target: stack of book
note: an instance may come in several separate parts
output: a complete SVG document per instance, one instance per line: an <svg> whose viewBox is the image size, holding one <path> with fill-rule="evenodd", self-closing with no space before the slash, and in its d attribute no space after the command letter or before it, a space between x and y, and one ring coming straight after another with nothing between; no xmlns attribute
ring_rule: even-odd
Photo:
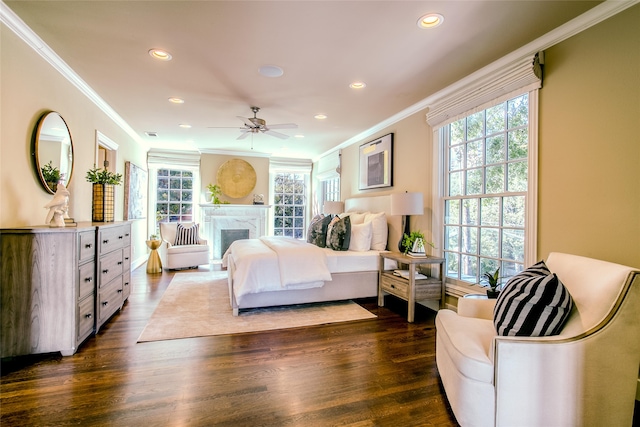
<svg viewBox="0 0 640 427"><path fill-rule="evenodd" d="M417 252L409 251L405 254L408 256L413 257L420 257L424 258L427 256L425 252Z"/></svg>
<svg viewBox="0 0 640 427"><path fill-rule="evenodd" d="M403 277L408 279L410 274L409 270L394 270L393 274L397 276ZM428 277L423 274L416 271L415 275L415 279L427 279Z"/></svg>

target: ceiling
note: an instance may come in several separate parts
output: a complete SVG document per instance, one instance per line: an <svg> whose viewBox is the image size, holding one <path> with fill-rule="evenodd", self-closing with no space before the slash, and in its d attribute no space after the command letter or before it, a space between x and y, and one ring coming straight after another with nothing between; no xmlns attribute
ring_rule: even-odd
<svg viewBox="0 0 640 427"><path fill-rule="evenodd" d="M209 151L216 151L313 159L373 127L459 79L500 58L601 3L595 1L159 1L4 1L9 7L135 131L136 139L156 148ZM296 123L299 128L277 130L292 137L285 140L259 133L237 141L243 122L236 116L253 117L251 106L261 107L257 116L271 124ZM422 15L433 12L444 15L444 23L435 29L419 29L416 23ZM281 77L265 77L257 71L264 65L276 65L285 72ZM172 61L158 61L147 53L153 47L171 52ZM354 81L366 82L366 87L358 90L348 87ZM170 104L169 97L183 98L184 104ZM328 116L322 121L313 117L318 113ZM146 132L156 132L158 137L146 136Z"/></svg>

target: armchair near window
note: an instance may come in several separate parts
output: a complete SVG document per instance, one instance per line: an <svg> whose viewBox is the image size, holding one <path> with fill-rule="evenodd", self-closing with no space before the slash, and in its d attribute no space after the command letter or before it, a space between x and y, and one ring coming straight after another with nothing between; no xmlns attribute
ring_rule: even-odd
<svg viewBox="0 0 640 427"><path fill-rule="evenodd" d="M199 236L198 224L191 222L186 223L168 222L160 222L159 226L162 243L158 250L160 254L162 265L165 269L172 269L195 268L200 265L209 264L210 260L209 248L207 240L203 239Z"/></svg>
<svg viewBox="0 0 640 427"><path fill-rule="evenodd" d="M632 421L640 360L640 270L612 263L567 254L551 253L546 263L550 271L556 274L573 298L573 308L559 335L542 337L498 336L493 321L493 300L460 298L457 313L450 310L440 310L436 318L436 362L447 396L458 422L463 426L576 426L631 425Z"/></svg>

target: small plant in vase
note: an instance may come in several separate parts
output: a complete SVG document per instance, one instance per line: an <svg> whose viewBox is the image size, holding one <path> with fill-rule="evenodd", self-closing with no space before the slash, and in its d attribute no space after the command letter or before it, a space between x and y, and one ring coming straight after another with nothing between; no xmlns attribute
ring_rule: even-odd
<svg viewBox="0 0 640 427"><path fill-rule="evenodd" d="M488 281L487 297L491 299L496 299L500 292L498 288L500 285L500 281L499 272L500 268L497 268L494 273L485 272L483 276Z"/></svg>
<svg viewBox="0 0 640 427"><path fill-rule="evenodd" d="M425 244L435 248L434 242L425 242L424 238L424 234L419 230L415 231L411 231L409 235L404 234L402 243L404 250L404 254L411 252L421 253L426 255Z"/></svg>
<svg viewBox="0 0 640 427"><path fill-rule="evenodd" d="M214 204L226 204L230 203L226 201L221 201L219 198L222 193L221 187L216 184L213 184L209 183L206 188L211 195L211 203Z"/></svg>
<svg viewBox="0 0 640 427"><path fill-rule="evenodd" d="M122 174L111 172L106 169L100 169L95 167L89 170L86 175L86 180L93 184L93 195L92 220L98 222L114 222L115 193L115 185L120 185L122 182Z"/></svg>
<svg viewBox="0 0 640 427"><path fill-rule="evenodd" d="M55 192L57 188L57 185L61 177L60 170L56 167L52 165L52 161L51 160L41 168L42 175L45 181L51 190Z"/></svg>

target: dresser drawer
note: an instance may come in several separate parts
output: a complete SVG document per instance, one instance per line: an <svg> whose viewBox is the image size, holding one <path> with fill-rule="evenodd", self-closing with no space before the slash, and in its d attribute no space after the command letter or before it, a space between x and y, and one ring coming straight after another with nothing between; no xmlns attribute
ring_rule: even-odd
<svg viewBox="0 0 640 427"><path fill-rule="evenodd" d="M125 271L130 270L131 262L131 247L129 246L125 246L122 251L123 267L123 271Z"/></svg>
<svg viewBox="0 0 640 427"><path fill-rule="evenodd" d="M106 285L101 287L98 293L98 302L97 306L98 314L98 321L99 325L106 321L110 316L122 306L122 277L118 277Z"/></svg>
<svg viewBox="0 0 640 427"><path fill-rule="evenodd" d="M78 250L79 262L82 263L82 262L90 259L94 259L95 255L95 231L88 232L79 233L79 246Z"/></svg>
<svg viewBox="0 0 640 427"><path fill-rule="evenodd" d="M122 227L115 227L113 228L99 229L98 240L99 252L99 256L109 253L115 250L123 247L125 238L125 232L126 230ZM127 238L130 242L130 238L128 235Z"/></svg>
<svg viewBox="0 0 640 427"><path fill-rule="evenodd" d="M79 343L92 333L94 329L95 319L95 307L93 295L92 293L90 296L82 300L78 306L78 318L77 320L78 328L77 338Z"/></svg>
<svg viewBox="0 0 640 427"><path fill-rule="evenodd" d="M387 292L402 298L407 299L409 298L409 284L407 280L387 274L383 274L381 280L381 287L383 291Z"/></svg>
<svg viewBox="0 0 640 427"><path fill-rule="evenodd" d="M123 264L122 251L120 250L111 253L107 255L103 256L99 259L98 273L100 280L100 288L107 284L116 277L120 276L123 271Z"/></svg>
<svg viewBox="0 0 640 427"><path fill-rule="evenodd" d="M123 301L127 299L128 299L129 296L131 292L131 274L129 270L128 270L123 273L122 277L123 285L123 291L122 295Z"/></svg>
<svg viewBox="0 0 640 427"><path fill-rule="evenodd" d="M78 274L79 274L78 281L79 290L78 291L78 299L82 299L89 295L89 294L93 294L95 285L95 262L90 262L79 267Z"/></svg>

